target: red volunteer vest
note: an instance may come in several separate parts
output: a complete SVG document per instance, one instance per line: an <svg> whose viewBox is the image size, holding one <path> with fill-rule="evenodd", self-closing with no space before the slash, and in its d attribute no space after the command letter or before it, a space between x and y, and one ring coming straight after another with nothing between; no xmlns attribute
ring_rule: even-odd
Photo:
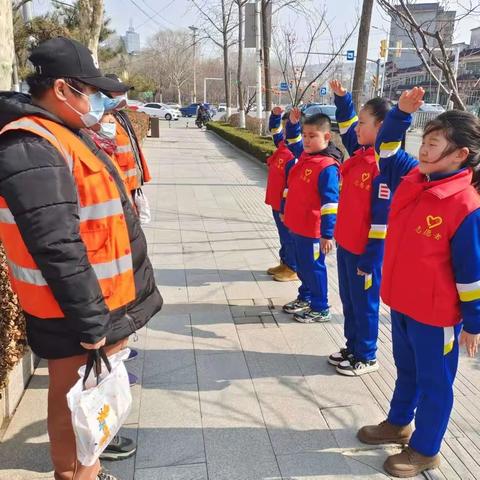
<svg viewBox="0 0 480 480"><path fill-rule="evenodd" d="M285 206L284 219L284 223L293 233L310 238L320 238L321 216L321 197L318 191L318 178L321 172L330 165L339 165L333 158L320 155L309 155L304 152L300 157L299 162L290 169L288 180L288 194Z"/></svg>
<svg viewBox="0 0 480 480"><path fill-rule="evenodd" d="M286 182L285 169L287 162L293 159L295 157L282 140L278 147L272 155L267 159L268 173L265 203L270 206L276 211L281 211L281 203Z"/></svg>
<svg viewBox="0 0 480 480"><path fill-rule="evenodd" d="M372 181L379 173L373 146L365 150L361 149L357 150L352 157L344 162L340 167L342 180L337 217L334 236L339 245L350 252L359 255L364 253L368 240L369 231L371 226L371 215Z"/></svg>
<svg viewBox="0 0 480 480"><path fill-rule="evenodd" d="M440 327L450 327L460 322L461 318L458 294L452 264L450 242L456 231L467 215L480 207L480 197L471 184L472 172L468 169L446 179L428 182L416 167L403 180L394 195L389 218L389 227L385 248L381 294L383 301L393 309L405 314L422 323Z"/></svg>

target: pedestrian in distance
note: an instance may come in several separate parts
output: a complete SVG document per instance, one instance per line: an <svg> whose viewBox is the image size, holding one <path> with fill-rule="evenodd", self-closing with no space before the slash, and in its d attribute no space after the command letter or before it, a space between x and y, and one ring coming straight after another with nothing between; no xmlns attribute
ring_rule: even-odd
<svg viewBox="0 0 480 480"><path fill-rule="evenodd" d="M464 344L470 357L477 353L480 334L480 120L468 112L453 110L443 113L425 126L418 160L401 149L401 140L412 123L412 115L423 103L424 89L415 87L402 93L397 106L387 114L376 140L380 170L393 194L385 246L381 298L391 308L393 353L397 372L397 379L387 419L376 426L365 426L358 431L358 438L366 444L409 443L402 452L388 457L384 465L385 470L395 478L413 477L440 464L439 452L453 406L453 386L459 359L459 346ZM415 431L410 427L415 419Z"/></svg>
<svg viewBox="0 0 480 480"><path fill-rule="evenodd" d="M265 199L265 203L272 208L272 213L278 232L280 244L279 256L280 260L280 264L268 269L267 273L272 276L274 280L285 282L299 280L296 271L296 260L295 247L292 236L280 217L282 201L286 186L286 169L290 162L294 162L295 156L289 147L300 140L301 136L300 132L295 138L287 139L284 134L285 126L289 114L282 111L281 107L273 107L269 121L269 130L273 138L276 149L272 155L267 159L268 174Z"/></svg>
<svg viewBox="0 0 480 480"><path fill-rule="evenodd" d="M338 206L339 186L339 166L343 159L343 154L331 141L331 122L328 116L320 113L305 119L302 126L300 139L296 146L296 157L298 161L286 171L287 185L284 208L284 223L290 231L294 240L298 273L301 283L296 299L284 305L283 310L294 315L295 320L302 323L325 322L331 319L328 301L328 282L325 258L333 249L333 236ZM293 108L286 126L287 138L294 138L296 132L292 133L292 129L300 128L301 111L297 108Z"/></svg>
<svg viewBox="0 0 480 480"><path fill-rule="evenodd" d="M117 88L115 81L105 77L95 65L90 50L74 40L59 37L44 42L34 49L29 58L36 71L27 79L31 96L10 92L0 93L0 237L8 260L11 282L26 317L28 343L35 354L48 361L49 380L47 425L55 480L116 480L101 469L99 461L91 466L84 466L77 460L76 445L66 394L78 379L78 370L86 361L88 350L104 348L108 355L124 348L129 335L145 325L162 306L162 298L156 286L152 267L147 255L146 240L119 172L107 155L93 143L84 130L98 123L104 112L104 96L99 90L111 91ZM111 449L120 456L135 453L135 442L119 436Z"/></svg>
<svg viewBox="0 0 480 480"><path fill-rule="evenodd" d="M350 156L340 167L341 187L337 219L334 236L337 243L337 265L340 297L343 306L345 347L329 356L328 362L336 367L336 371L341 375L357 376L377 371L379 367L376 357L379 321L381 271L385 239L387 232L387 220L391 195L385 178L380 175L374 149L376 137L384 119L392 104L384 98L373 98L364 105L357 116L351 95L338 80L333 80L329 85L335 95L336 115L343 143Z"/></svg>

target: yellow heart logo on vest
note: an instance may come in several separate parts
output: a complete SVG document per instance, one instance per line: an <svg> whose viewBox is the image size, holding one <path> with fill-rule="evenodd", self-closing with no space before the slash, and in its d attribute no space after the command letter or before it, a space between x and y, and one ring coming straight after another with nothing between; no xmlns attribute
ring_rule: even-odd
<svg viewBox="0 0 480 480"><path fill-rule="evenodd" d="M366 172L368 173L363 173L361 179L362 177L362 182L366 182L370 177L370 173Z"/></svg>
<svg viewBox="0 0 480 480"><path fill-rule="evenodd" d="M304 171L304 175L307 176L311 175L312 174L312 170L311 169L307 169Z"/></svg>
<svg viewBox="0 0 480 480"><path fill-rule="evenodd" d="M439 226L443 223L443 221L442 217L439 216L435 217L431 215L428 215L426 219L427 220L427 224L429 229L432 229Z"/></svg>

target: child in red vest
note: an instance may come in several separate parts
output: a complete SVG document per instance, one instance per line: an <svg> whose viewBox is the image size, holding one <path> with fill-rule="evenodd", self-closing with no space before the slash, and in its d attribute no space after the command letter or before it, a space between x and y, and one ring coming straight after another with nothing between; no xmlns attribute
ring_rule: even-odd
<svg viewBox="0 0 480 480"><path fill-rule="evenodd" d="M459 345L464 344L470 357L477 353L480 335L480 197L480 120L470 113L454 110L443 113L426 125L418 161L401 149L401 140L411 123L412 115L423 103L424 90L416 87L401 95L397 106L388 113L377 138L376 147L380 157L380 169L393 193L385 249L381 295L385 303L391 307L393 352L397 371L397 379L387 420L376 426L366 426L359 430L358 438L366 444L408 443L408 447L400 453L388 457L383 468L394 477L413 477L425 470L437 467L440 462L439 451L448 423L453 403L453 385L459 358ZM415 418L415 431L410 425Z"/></svg>
<svg viewBox="0 0 480 480"><path fill-rule="evenodd" d="M331 123L329 117L323 114L316 114L304 120L302 128L303 151L295 165L291 164L287 171L287 192L284 210L284 222L291 232L295 244L297 264L297 273L301 281L297 298L283 306L285 312L293 314L295 320L303 323L324 322L330 319L328 299L328 284L325 257L333 248L333 234L338 206L339 178L338 168L343 158L341 151L331 143ZM287 138L293 138L289 131L298 127L302 113L295 107L290 114L290 119L286 126Z"/></svg>
<svg viewBox="0 0 480 480"><path fill-rule="evenodd" d="M346 340L346 347L329 356L328 362L336 367L338 374L353 376L363 375L378 370L379 366L376 357L378 333L380 294L381 270L388 212L390 203L390 192L385 180L379 173L374 147L377 134L391 105L390 101L380 98L374 98L368 101L357 116L351 94L346 91L339 81L335 80L330 83L331 90L335 93L336 115L344 145L350 156L340 167L342 181L335 233L335 239L337 243L337 262L340 298L342 302L344 318L344 333Z"/></svg>
<svg viewBox="0 0 480 480"><path fill-rule="evenodd" d="M267 159L268 173L265 203L271 206L273 215L277 228L281 247L279 251L280 261L280 265L268 269L267 273L273 276L273 279L277 281L294 281L299 279L296 273L296 262L295 249L292 237L280 217L282 199L286 183L286 167L289 161L294 160L295 157L290 148L289 142L284 137L284 127L289 114L285 113L282 117L282 111L281 107L276 107L272 110L269 122L269 128L275 144L277 148L273 154ZM290 143L294 143L300 139L290 139Z"/></svg>

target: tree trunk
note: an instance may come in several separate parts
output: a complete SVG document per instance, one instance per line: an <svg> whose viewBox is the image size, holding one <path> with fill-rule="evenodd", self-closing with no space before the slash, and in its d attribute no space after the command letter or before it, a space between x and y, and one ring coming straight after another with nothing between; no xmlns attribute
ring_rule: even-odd
<svg viewBox="0 0 480 480"><path fill-rule="evenodd" d="M366 70L366 66L368 49L368 44L371 21L374 0L363 0L363 4L359 32L357 47L357 53L352 91L353 101L358 112L361 104L361 103Z"/></svg>
<svg viewBox="0 0 480 480"><path fill-rule="evenodd" d="M12 68L14 56L13 31L13 23L12 4L11 0L0 0L0 11L3 15L0 15L0 37L2 40L0 43L0 90L10 90L12 85Z"/></svg>
<svg viewBox="0 0 480 480"><path fill-rule="evenodd" d="M227 17L225 7L225 0L222 0L221 3L222 12L223 32L223 47L224 67L224 71L225 93L226 98L225 100L227 113L227 121L231 114L230 92L229 71L229 57L228 59L229 50L227 32Z"/></svg>
<svg viewBox="0 0 480 480"><path fill-rule="evenodd" d="M103 23L104 4L103 0L79 0L80 18L80 36L81 42L89 48L96 62L98 62L98 46L100 34Z"/></svg>
<svg viewBox="0 0 480 480"><path fill-rule="evenodd" d="M181 87L177 85L177 103L180 105L182 105L181 98Z"/></svg>
<svg viewBox="0 0 480 480"><path fill-rule="evenodd" d="M242 75L243 61L244 22L244 17L243 13L244 9L243 2L239 0L238 4L239 10L239 33L238 40L239 44L238 49L238 59L237 82L238 101L239 113L239 124L240 128L246 128L246 122L244 106L243 89Z"/></svg>

